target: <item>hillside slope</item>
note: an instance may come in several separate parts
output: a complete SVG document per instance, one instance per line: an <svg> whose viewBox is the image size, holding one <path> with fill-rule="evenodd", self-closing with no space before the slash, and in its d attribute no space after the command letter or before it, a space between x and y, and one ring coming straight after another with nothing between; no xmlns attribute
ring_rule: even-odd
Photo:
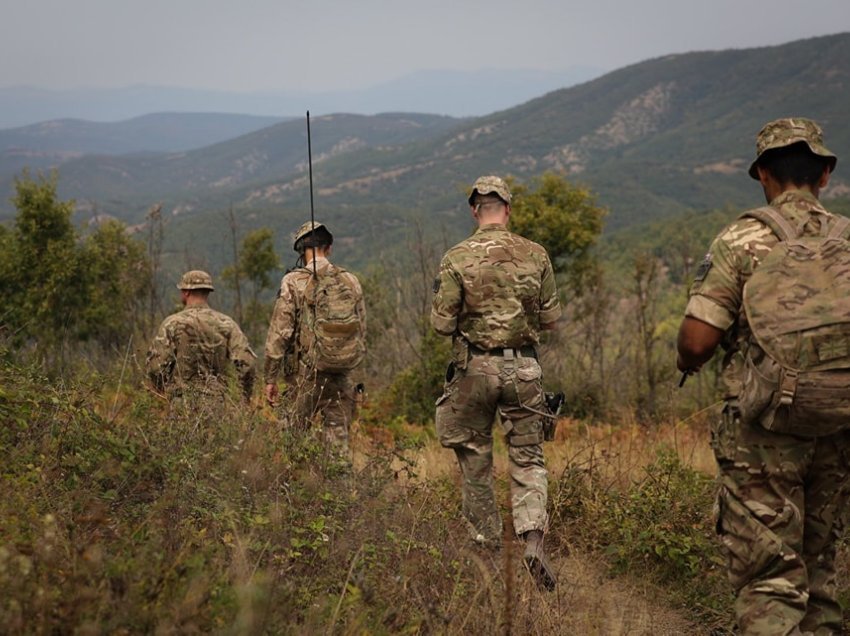
<svg viewBox="0 0 850 636"><path fill-rule="evenodd" d="M139 156L92 156L69 161L60 168L60 192L63 197L95 202L109 212L127 219L127 202L169 197L183 207L193 207L188 203L204 196L213 201L231 198L233 189L245 184L279 179L281 175L304 174L306 170L307 148L305 120L297 119L269 126L231 140L185 152ZM374 116L348 115L325 116L314 119L312 141L314 163L318 164L330 157L352 153L367 147L390 147L433 136L456 126L460 120L448 117L416 114L388 113Z"/></svg>
<svg viewBox="0 0 850 636"><path fill-rule="evenodd" d="M842 158L850 155L850 33L765 48L694 53L664 57L625 68L583 85L551 93L519 107L480 118L438 138L409 147L380 151L374 150L330 161L317 172L322 183L334 184L320 193L324 197L390 202L400 196L433 210L448 207L459 197L449 186L464 187L480 173L513 174L523 179L550 170L562 173L597 190L601 202L611 208L610 226L622 226L684 210L713 208L727 203L744 204L758 197L744 172L754 154L754 136L765 121L781 116L806 115L823 123L829 146ZM246 193L245 200L266 199L282 203L297 180L289 178ZM832 192L846 193L850 188L839 166Z"/></svg>
<svg viewBox="0 0 850 636"><path fill-rule="evenodd" d="M347 259L349 248L359 261L374 252L376 235L384 246L402 237L412 217L424 220L426 229L445 230L449 241L468 229L463 192L477 175L493 172L526 180L549 170L560 173L598 193L598 202L609 208L608 232L687 212L761 203L761 191L744 173L753 156L755 135L764 121L781 116L806 115L824 124L828 146L842 158L825 198L848 195L850 184L843 167L850 150L850 36L845 33L762 48L672 55L635 64L586 83L544 95L525 104L484 117L462 120L428 115L388 114L370 117L345 114L313 118L315 211L346 238L338 255ZM214 235L225 210L232 204L244 229L266 225L288 233L309 214L304 121L289 121L229 141L188 152L140 157L85 157L63 164L58 191L63 198L76 198L81 209L109 213L136 224L153 201L163 201L171 219L174 252L185 253L183 242L191 236L204 261L213 260L227 237ZM199 225L207 230L200 239L194 236ZM0 210L8 218L8 207Z"/></svg>
<svg viewBox="0 0 850 636"><path fill-rule="evenodd" d="M59 119L17 128L0 130L0 180L6 181L26 168L34 170L55 168L72 159L91 154L117 155L135 153L154 153L186 151L231 139L280 122L284 118L212 113L154 113L118 122L98 122L75 119Z"/></svg>

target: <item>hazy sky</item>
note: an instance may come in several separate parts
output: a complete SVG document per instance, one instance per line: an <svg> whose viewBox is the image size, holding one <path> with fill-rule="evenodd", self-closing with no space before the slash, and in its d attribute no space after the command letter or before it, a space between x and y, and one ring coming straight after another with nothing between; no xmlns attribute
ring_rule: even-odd
<svg viewBox="0 0 850 636"><path fill-rule="evenodd" d="M527 68L557 70L579 65L611 69L656 56L685 51L774 45L805 37L850 31L850 0L525 0L521 2L493 0L0 0L0 87L24 84L49 88L106 87L146 84L230 90L286 89L323 90L365 88L422 69Z"/></svg>

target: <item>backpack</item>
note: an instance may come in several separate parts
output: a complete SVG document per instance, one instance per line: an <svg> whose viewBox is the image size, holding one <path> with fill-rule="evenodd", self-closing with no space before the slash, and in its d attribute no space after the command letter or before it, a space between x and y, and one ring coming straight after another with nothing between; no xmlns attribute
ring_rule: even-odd
<svg viewBox="0 0 850 636"><path fill-rule="evenodd" d="M829 435L850 427L850 243L847 238L850 219L838 216L830 221L822 216L820 236L801 236L802 226L796 228L773 208L766 207L742 215L763 221L780 240L755 269L743 289L743 306L752 335L744 350L744 376L739 402L741 418L745 423L757 422L767 430L809 437Z"/></svg>
<svg viewBox="0 0 850 636"><path fill-rule="evenodd" d="M357 313L358 295L355 287L346 275L347 270L332 265L315 277L312 272L305 288L304 305L301 315L301 356L307 366L318 371L333 373L343 373L359 365L365 354L365 335L362 331L360 319Z"/></svg>

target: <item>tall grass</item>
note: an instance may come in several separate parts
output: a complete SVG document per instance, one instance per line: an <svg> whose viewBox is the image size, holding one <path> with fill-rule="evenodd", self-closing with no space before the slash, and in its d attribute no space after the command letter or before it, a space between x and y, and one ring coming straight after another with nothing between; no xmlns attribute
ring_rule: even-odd
<svg viewBox="0 0 850 636"><path fill-rule="evenodd" d="M506 536L501 551L481 551L470 544L460 513L459 476L452 453L440 447L419 429L395 422L388 428L372 424L354 430L355 458L353 469L326 450L317 431L292 431L269 409L225 403L208 410L198 406L172 417L162 399L139 388L138 377L89 375L75 382L52 384L33 370L0 363L0 633L229 633L234 634L395 633L664 634L701 633L730 627L730 596L709 521L713 481L702 469L709 457L704 419L681 426L589 426L563 421L557 442L546 446L551 474L551 522L547 542L561 583L555 593L540 593L520 564L522 547L511 534L503 449L497 443L497 485L505 513ZM842 574L847 571L848 553L841 549Z"/></svg>

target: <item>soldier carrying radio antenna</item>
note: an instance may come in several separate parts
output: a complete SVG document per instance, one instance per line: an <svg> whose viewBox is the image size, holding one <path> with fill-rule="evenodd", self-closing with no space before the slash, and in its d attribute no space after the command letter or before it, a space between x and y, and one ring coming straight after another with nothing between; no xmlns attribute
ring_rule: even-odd
<svg viewBox="0 0 850 636"><path fill-rule="evenodd" d="M366 314L361 286L356 276L329 262L334 237L324 223L307 221L293 234L293 249L300 254L300 266L283 277L274 308L265 346L265 396L270 404L276 404L279 394L277 379L283 369L287 385L287 397L292 399L288 410L298 426L306 426L315 416L321 421L326 441L343 456L349 457L349 429L356 412L355 388L350 372L360 364L365 354Z"/></svg>

